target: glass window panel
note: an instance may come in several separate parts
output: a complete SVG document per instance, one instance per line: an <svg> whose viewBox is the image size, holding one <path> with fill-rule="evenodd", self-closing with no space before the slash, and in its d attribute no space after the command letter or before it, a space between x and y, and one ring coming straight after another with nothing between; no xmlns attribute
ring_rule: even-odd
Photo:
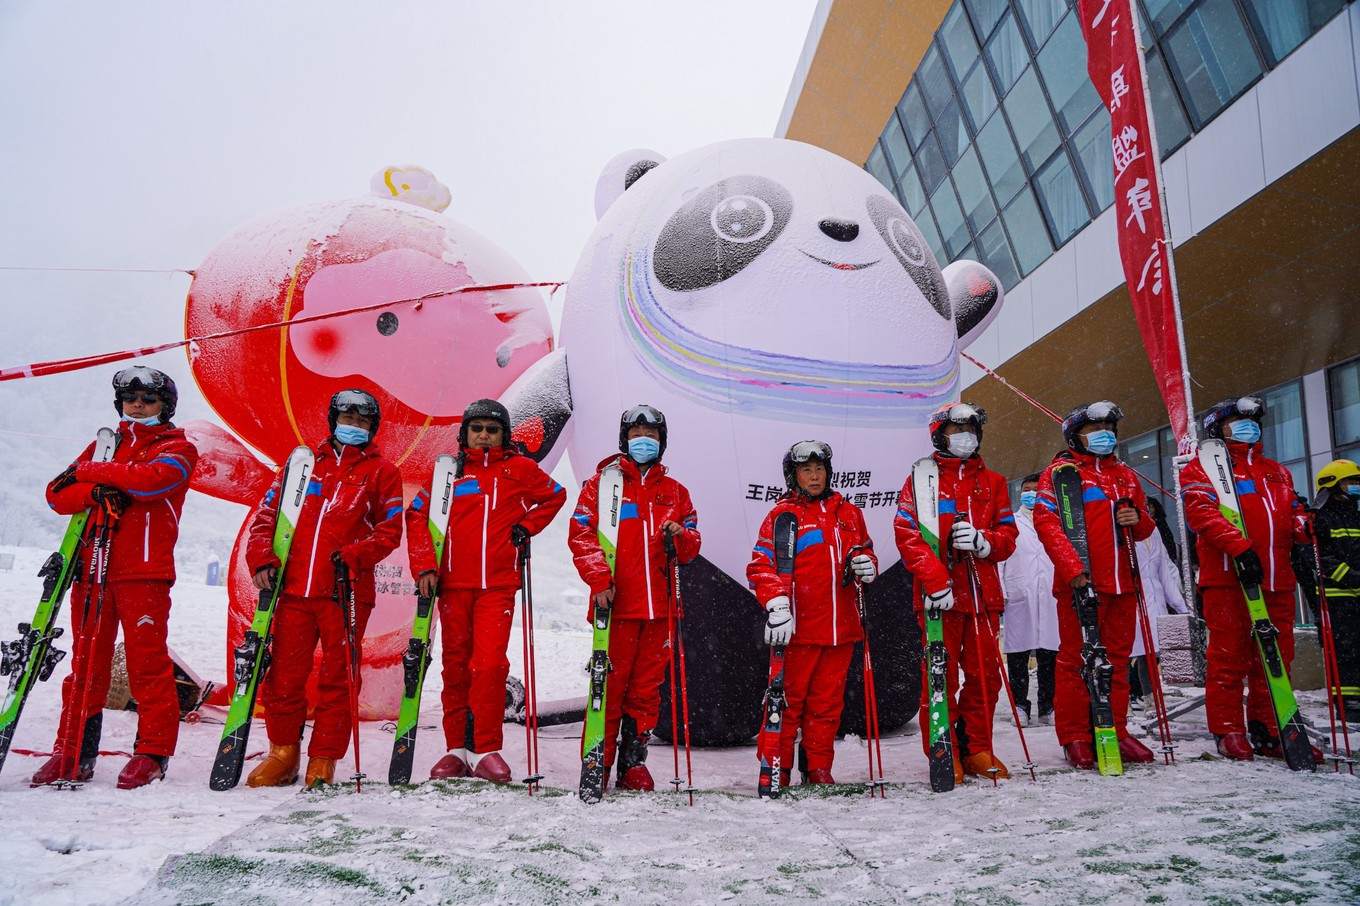
<svg viewBox="0 0 1360 906"><path fill-rule="evenodd" d="M1027 275L1052 254L1053 248L1048 232L1030 187L1026 187L1004 211L1002 217L1012 242L1021 273Z"/></svg>
<svg viewBox="0 0 1360 906"><path fill-rule="evenodd" d="M1259 37L1261 46L1266 50L1272 66L1285 57L1329 20L1344 4L1344 0L1242 0L1248 17Z"/></svg>
<svg viewBox="0 0 1360 906"><path fill-rule="evenodd" d="M970 117L975 131L980 128L987 118L996 107L997 100L990 76L985 65L979 62L965 78L960 90L964 105Z"/></svg>
<svg viewBox="0 0 1360 906"><path fill-rule="evenodd" d="M891 189L893 181L892 174L888 166L882 146L876 143L864 168L887 188Z"/></svg>
<svg viewBox="0 0 1360 906"><path fill-rule="evenodd" d="M1009 290L1019 282L1020 278L999 218L980 233L978 239L978 250L982 263L992 270L1005 289Z"/></svg>
<svg viewBox="0 0 1360 906"><path fill-rule="evenodd" d="M1334 446L1339 447L1360 442L1360 359L1332 368L1329 373L1329 384Z"/></svg>
<svg viewBox="0 0 1360 906"><path fill-rule="evenodd" d="M1050 156L1059 143L1058 131L1034 70L1029 67L1002 103L1013 130L1016 142L1030 170L1036 169L1040 163Z"/></svg>
<svg viewBox="0 0 1360 906"><path fill-rule="evenodd" d="M891 116L881 136L881 143L886 153L886 157L894 173L901 173L911 160L912 156L906 139L896 117Z"/></svg>
<svg viewBox="0 0 1360 906"><path fill-rule="evenodd" d="M903 122L913 146L919 144L930 128L931 120L917 85L913 82L908 88L898 107Z"/></svg>
<svg viewBox="0 0 1360 906"><path fill-rule="evenodd" d="M1041 47L1067 9L1066 0L1017 0L1016 6L1025 24L1033 46L1037 48Z"/></svg>
<svg viewBox="0 0 1360 906"><path fill-rule="evenodd" d="M1159 54L1149 52L1145 58L1160 153L1163 160L1190 136L1190 128L1176 90L1167 72L1165 63Z"/></svg>
<svg viewBox="0 0 1360 906"><path fill-rule="evenodd" d="M940 240L939 233L936 227L934 218L928 208L923 208L917 216L913 218L936 259L941 266L949 260L944 255L943 245Z"/></svg>
<svg viewBox="0 0 1360 906"><path fill-rule="evenodd" d="M996 83L1002 94L1006 93L1029 62L1030 55L1013 16L1008 15L987 46L987 57L991 64Z"/></svg>
<svg viewBox="0 0 1360 906"><path fill-rule="evenodd" d="M966 216L974 229L980 229L982 225L991 220L996 211L986 180L974 149L968 148L951 173Z"/></svg>
<svg viewBox="0 0 1360 906"><path fill-rule="evenodd" d="M1261 74L1261 68L1242 19L1233 0L1208 0L1188 14L1163 42L1195 124L1200 127L1233 100Z"/></svg>
<svg viewBox="0 0 1360 906"><path fill-rule="evenodd" d="M926 197L914 164L909 164L901 175L898 184L899 195L905 209L913 215L921 209L925 202Z"/></svg>
<svg viewBox="0 0 1360 906"><path fill-rule="evenodd" d="M986 37L1006 10L1007 6L1006 0L967 0L967 5L979 35Z"/></svg>
<svg viewBox="0 0 1360 906"><path fill-rule="evenodd" d="M967 245L971 238L953 187L951 180L945 180L931 197L931 207L937 219L940 233L950 261Z"/></svg>
<svg viewBox="0 0 1360 906"><path fill-rule="evenodd" d="M938 146L935 136L932 132L925 139L918 148L915 160L919 176L926 193L933 192L947 173L948 168Z"/></svg>
<svg viewBox="0 0 1360 906"><path fill-rule="evenodd" d="M913 81L920 85L929 109L934 115L938 115L950 101L953 95L953 87L937 46L933 45L922 60Z"/></svg>
<svg viewBox="0 0 1360 906"><path fill-rule="evenodd" d="M978 134L977 146L997 199L1003 203L1009 200L1024 183L1026 178L1024 171L1004 117L997 112Z"/></svg>
<svg viewBox="0 0 1360 906"><path fill-rule="evenodd" d="M1079 183L1065 151L1061 151L1035 176L1035 184L1045 213L1057 245L1061 246L1089 221L1089 212Z"/></svg>
<svg viewBox="0 0 1360 906"><path fill-rule="evenodd" d="M966 14L962 6L957 3L946 17L938 33L944 48L946 56L956 77L961 78L963 74L979 55L979 50Z"/></svg>
<svg viewBox="0 0 1360 906"><path fill-rule="evenodd" d="M951 167L958 161L959 157L971 142L966 124L956 101L951 101L945 108L936 123L936 133L947 163Z"/></svg>
<svg viewBox="0 0 1360 906"><path fill-rule="evenodd" d="M1089 115L1092 110L1101 105L1100 98L1088 75L1086 48L1077 16L1068 15L1037 57L1037 64L1059 119L1067 135Z"/></svg>
<svg viewBox="0 0 1360 906"><path fill-rule="evenodd" d="M1165 33L1182 13L1194 4L1195 0L1143 0L1147 13L1151 18L1154 29L1159 35Z"/></svg>
<svg viewBox="0 0 1360 906"><path fill-rule="evenodd" d="M1105 210L1113 201L1114 187L1110 116L1103 106L1073 135L1071 146L1089 193L1099 211Z"/></svg>
<svg viewBox="0 0 1360 906"><path fill-rule="evenodd" d="M1276 388L1261 395L1266 405L1266 412L1262 427L1262 437L1263 451L1266 456L1281 462L1303 459L1307 456L1301 387L1301 382L1295 382Z"/></svg>

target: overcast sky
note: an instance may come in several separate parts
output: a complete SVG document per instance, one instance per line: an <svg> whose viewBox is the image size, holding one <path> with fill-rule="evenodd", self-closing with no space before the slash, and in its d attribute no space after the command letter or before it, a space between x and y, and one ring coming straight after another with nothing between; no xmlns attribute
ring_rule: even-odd
<svg viewBox="0 0 1360 906"><path fill-rule="evenodd" d="M0 13L0 267L193 268L234 226L277 206L364 194L371 174L390 164L419 164L433 171L452 191L449 213L508 249L537 280L566 280L594 223L593 192L599 169L616 152L642 145L671 156L718 140L773 135L816 0L685 0L681 2L136 2L4 0ZM181 338L186 275L0 271L0 367ZM37 397L106 396L109 366L81 375L0 384L0 406L23 413ZM187 378L183 353L167 353L151 362ZM210 415L201 405L181 407L185 419Z"/></svg>

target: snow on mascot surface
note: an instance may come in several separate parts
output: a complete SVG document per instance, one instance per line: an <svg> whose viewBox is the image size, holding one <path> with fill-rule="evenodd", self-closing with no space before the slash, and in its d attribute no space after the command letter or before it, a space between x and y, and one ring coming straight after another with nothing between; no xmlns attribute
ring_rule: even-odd
<svg viewBox="0 0 1360 906"><path fill-rule="evenodd" d="M457 427L465 405L476 398L496 397L552 348L551 326L540 292L529 288L437 295L464 286L527 282L525 272L512 257L470 228L440 213L449 205L449 191L428 172L417 167L389 168L374 175L369 196L294 206L262 215L224 237L197 269L187 302L186 333L191 337L392 302L391 306L203 343L190 351L192 372L210 405L235 434L278 464L300 443L314 448L328 435L327 410L333 392L352 387L367 390L379 400L383 419L374 443L401 470L407 499L429 478L436 454L457 450ZM376 569L377 600L364 643L361 717L387 720L396 717L402 690L400 658L409 637L414 606L414 588L404 544ZM274 475L230 434L209 422L186 425L203 455L193 481L195 489L252 507L246 525ZM231 557L228 666L258 597L244 564L244 530ZM532 454L545 452L538 439L526 437ZM428 296L420 305L402 301Z"/></svg>
<svg viewBox="0 0 1360 906"><path fill-rule="evenodd" d="M758 729L767 660L762 638L763 615L746 586L745 571L759 526L783 488L781 457L794 442L815 437L834 448L832 485L863 510L885 575L867 589L882 730L900 726L915 713L920 680L918 634L892 532L897 496L913 461L931 451L926 426L931 410L958 397L959 351L998 314L1002 293L992 272L973 262L957 262L942 272L918 228L896 200L867 172L818 147L774 138L715 143L670 160L644 149L621 154L607 165L596 186L597 223L569 282L561 331L573 409L568 445L578 480L617 445L619 412L641 401L663 410L670 426L665 463L692 492L703 537L701 560L686 569L684 596L692 730L702 745L745 741ZM855 659L842 730L863 732L863 704ZM663 703L661 733L669 734L669 705Z"/></svg>

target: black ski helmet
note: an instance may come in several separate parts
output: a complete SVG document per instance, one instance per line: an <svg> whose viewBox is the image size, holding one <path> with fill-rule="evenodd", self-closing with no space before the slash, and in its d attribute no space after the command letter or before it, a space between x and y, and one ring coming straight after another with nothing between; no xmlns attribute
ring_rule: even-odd
<svg viewBox="0 0 1360 906"><path fill-rule="evenodd" d="M983 437L983 426L987 421L986 411L981 408L964 402L958 402L942 406L933 412L929 421L930 435L934 449L943 455L949 455L948 439L943 432L948 424L972 425L980 444Z"/></svg>
<svg viewBox="0 0 1360 906"><path fill-rule="evenodd" d="M1265 411L1264 401L1257 397L1247 396L1245 397L1225 399L1213 405L1204 415L1203 426L1207 435L1212 438L1223 439L1223 423L1230 418L1245 417L1254 421L1259 425L1262 421Z"/></svg>
<svg viewBox="0 0 1360 906"><path fill-rule="evenodd" d="M830 476L832 472L832 449L829 444L815 440L805 440L793 444L783 457L783 471L786 487L791 491L800 491L796 481L796 472L797 466L812 459L822 460L828 474L827 492L830 490Z"/></svg>
<svg viewBox="0 0 1360 906"><path fill-rule="evenodd" d="M120 397L124 392L145 391L153 393L161 400L160 424L169 423L175 412L178 398L177 387L172 379L162 371L141 365L122 369L113 376L112 385L115 392L114 404L119 415L123 416L123 401Z"/></svg>
<svg viewBox="0 0 1360 906"><path fill-rule="evenodd" d="M374 396L366 391L358 389L349 389L338 392L331 398L328 414L328 423L332 436L337 429L339 413L344 412L354 412L372 419L373 424L369 439L375 438L380 426L381 414L379 403Z"/></svg>
<svg viewBox="0 0 1360 906"><path fill-rule="evenodd" d="M1080 453L1088 452L1078 435L1081 429L1092 422L1109 422L1118 436L1118 423L1124 416L1121 409L1111 401L1097 401L1074 408L1063 420L1062 425L1063 435L1070 450Z"/></svg>
<svg viewBox="0 0 1360 906"><path fill-rule="evenodd" d="M497 400L484 398L472 402L465 408L460 425L458 437L460 448L466 448L468 439L467 423L475 418L491 419L500 423L502 427L501 447L510 448L512 444L510 415L506 407Z"/></svg>
<svg viewBox="0 0 1360 906"><path fill-rule="evenodd" d="M628 454L628 432L630 428L640 424L648 425L656 428L659 433L659 449L657 460L661 459L666 450L668 433L664 414L654 407L646 404L638 404L623 412L620 419L619 444L620 452Z"/></svg>

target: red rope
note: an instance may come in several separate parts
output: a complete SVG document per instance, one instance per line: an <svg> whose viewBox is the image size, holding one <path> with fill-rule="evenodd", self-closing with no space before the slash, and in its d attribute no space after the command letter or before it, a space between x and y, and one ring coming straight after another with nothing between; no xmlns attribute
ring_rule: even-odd
<svg viewBox="0 0 1360 906"><path fill-rule="evenodd" d="M532 282L464 286L456 289L436 291L412 298L386 301L344 310L301 317L289 320L229 330L146 347L142 347L0 369L0 382L72 371L144 356L193 344L223 339L258 331L277 329L332 318L410 304L418 311L425 300L445 297L472 292L491 292L511 289L551 287L553 291L563 286L565 282Z"/></svg>

